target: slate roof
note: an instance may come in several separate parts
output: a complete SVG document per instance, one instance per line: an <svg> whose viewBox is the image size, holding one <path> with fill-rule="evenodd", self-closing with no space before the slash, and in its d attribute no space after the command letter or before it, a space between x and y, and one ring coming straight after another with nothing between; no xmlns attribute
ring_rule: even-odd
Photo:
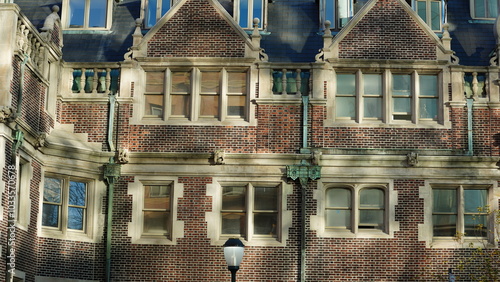
<svg viewBox="0 0 500 282"><path fill-rule="evenodd" d="M319 32L319 17L318 0L272 0L268 5L268 23L267 30L270 34L262 36L261 46L269 57L269 62L314 62L314 57L322 46L322 38ZM123 55L132 44L132 34L135 27L135 19L140 17L141 0L124 0L118 3L114 3L112 29L107 32L81 33L64 33L63 60L71 62L114 62L123 60ZM495 39L493 33L493 21L479 23L476 21L472 21L469 10L469 0L454 0L448 2L448 18L452 40L452 48L460 59L460 65L481 66L489 66L489 55L495 47ZM32 22L38 28L42 27L45 17L50 14L52 5L61 5L61 1L47 0L16 0L22 11ZM232 14L232 5L230 0L219 0L224 7Z"/></svg>

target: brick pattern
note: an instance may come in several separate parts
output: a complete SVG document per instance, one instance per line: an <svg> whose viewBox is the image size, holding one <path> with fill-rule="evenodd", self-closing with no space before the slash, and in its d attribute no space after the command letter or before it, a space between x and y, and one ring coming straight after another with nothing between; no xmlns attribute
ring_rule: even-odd
<svg viewBox="0 0 500 282"><path fill-rule="evenodd" d="M214 8L207 0L190 0L185 3L173 17L161 27L148 43L147 52L147 57L245 57L245 43L243 38L222 18L221 13Z"/></svg>
<svg viewBox="0 0 500 282"><path fill-rule="evenodd" d="M339 44L339 58L366 59L383 59L436 60L437 56L436 51L436 44L429 37L403 9L400 3L395 0L379 0L375 5L346 36Z"/></svg>

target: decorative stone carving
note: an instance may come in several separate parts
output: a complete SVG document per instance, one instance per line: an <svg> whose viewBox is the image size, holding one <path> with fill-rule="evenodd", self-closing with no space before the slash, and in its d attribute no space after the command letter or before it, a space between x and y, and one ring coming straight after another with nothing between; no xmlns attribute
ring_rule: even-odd
<svg viewBox="0 0 500 282"><path fill-rule="evenodd" d="M12 107L7 106L3 106L5 107L0 108L0 122L2 123L6 123L14 121L16 117L15 112Z"/></svg>
<svg viewBox="0 0 500 282"><path fill-rule="evenodd" d="M411 152L407 154L407 162L408 166L412 167L417 165L418 163L418 153L414 152Z"/></svg>
<svg viewBox="0 0 500 282"><path fill-rule="evenodd" d="M53 42L57 45L62 48L63 44L63 39L61 31L61 22L58 13L60 9L59 6L55 5L51 7L52 13L48 16L47 16L45 20L44 25L41 29L41 34L42 38L48 42ZM53 38L53 32L56 32L56 38Z"/></svg>
<svg viewBox="0 0 500 282"><path fill-rule="evenodd" d="M322 152L318 150L314 150L312 153L312 155L311 160L313 165L321 166L319 165L321 165L320 161L321 163L321 158Z"/></svg>
<svg viewBox="0 0 500 282"><path fill-rule="evenodd" d="M119 149L118 154L118 163L123 164L129 163L130 159L129 157L128 150L126 149Z"/></svg>
<svg viewBox="0 0 500 282"><path fill-rule="evenodd" d="M223 149L219 149L215 151L214 154L213 159L214 157L214 162L216 165L220 165L225 164L224 160L225 156L225 151Z"/></svg>
<svg viewBox="0 0 500 282"><path fill-rule="evenodd" d="M47 139L47 134L42 132L38 135L34 145L34 147L38 149L39 148L44 146L45 145L46 137Z"/></svg>

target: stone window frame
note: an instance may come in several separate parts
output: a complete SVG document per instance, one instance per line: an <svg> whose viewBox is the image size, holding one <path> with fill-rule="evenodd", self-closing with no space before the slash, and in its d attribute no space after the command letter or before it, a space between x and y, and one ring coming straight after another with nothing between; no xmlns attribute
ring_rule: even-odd
<svg viewBox="0 0 500 282"><path fill-rule="evenodd" d="M184 185L178 182L178 177L148 176L136 176L134 182L128 183L128 194L132 196L132 219L128 226L128 235L131 239L131 244L173 245L177 245L177 239L184 237L184 221L178 220L177 214L179 198L183 197L184 189ZM170 225L171 234L167 236L143 235L143 218L144 196L144 185L171 185L171 215L171 227Z"/></svg>
<svg viewBox="0 0 500 282"><path fill-rule="evenodd" d="M207 185L207 196L211 197L212 201L212 211L204 213L208 228L208 235L212 245L223 245L226 240L234 236L225 236L221 234L222 186L232 185L245 186L251 187L256 186L272 186L280 188L279 197L280 202L278 212L279 224L277 237L255 236L247 229L247 234L242 238L238 238L247 246L285 246L289 235L289 230L292 224L292 211L287 209L288 201L288 196L293 193L293 185L287 183L274 178L258 179L244 179L237 177L222 177L218 178L214 178L212 183ZM253 223L247 221L247 226ZM247 210L252 208L247 206Z"/></svg>
<svg viewBox="0 0 500 282"><path fill-rule="evenodd" d="M317 206L316 215L310 216L311 224L311 230L316 231L317 236L321 238L394 238L394 233L399 230L399 223L395 218L395 208L398 203L398 193L394 188L393 180L371 179L367 178L352 182L352 180L343 181L337 178L323 178L318 181L318 188L313 190L313 197L317 202ZM369 229L359 229L355 227L357 223L352 226L352 230L337 228L327 228L325 223L326 219L326 198L325 196L328 189L337 187L350 187L353 192L353 197L359 198L359 193L362 189L371 187L376 188L383 189L385 193L385 222L383 230ZM352 207L353 211L359 207L356 205ZM357 216L353 215L355 222L357 221ZM353 200L357 203L360 201Z"/></svg>
<svg viewBox="0 0 500 282"><path fill-rule="evenodd" d="M428 68L414 69L400 69L394 70L390 68L385 68L369 69L360 67L351 69L339 68L332 70L333 79L329 83L329 87L327 105L327 118L325 121L325 126L372 126L395 127L406 127L439 128L449 126L449 114L444 103L447 101L444 84L444 71L441 69ZM382 118L380 119L363 117L363 96L361 78L363 74L382 74ZM337 87L336 82L337 78L337 74L354 74L356 77L356 84L355 103L356 117L353 119L345 117L336 117L336 111L335 106L337 95ZM393 116L392 75L411 75L411 107L412 111L411 116L411 120L395 120ZM418 75L437 75L437 81L438 101L437 109L438 119L431 119L419 118L419 96Z"/></svg>
<svg viewBox="0 0 500 282"><path fill-rule="evenodd" d="M70 0L62 0L61 21L63 30L110 30L112 23L112 14L114 2L113 0L96 0L99 1L107 1L106 12L106 19L104 27L88 27L88 20L90 12L88 6L91 1L97 1L95 0L86 0L85 7L85 12L84 27L69 27L70 15Z"/></svg>
<svg viewBox="0 0 500 282"><path fill-rule="evenodd" d="M143 124L194 125L200 125L241 126L247 126L256 125L255 113L256 105L251 102L255 96L255 87L257 75L255 70L250 65L222 65L218 66L202 64L201 65L185 67L181 66L161 67L144 66L144 71L142 74L142 80L144 84L143 92L140 93L138 102L134 108L134 116L131 123ZM245 107L244 117L227 117L227 109L224 109L227 104L227 99L228 95L220 94L219 117L206 117L200 118L198 113L200 102L200 70L209 71L220 70L224 72L247 72ZM191 98L189 109L190 109L190 117L171 117L169 106L171 102L170 91L171 81L168 74L174 71L191 71L191 87L192 91L188 94ZM160 72L165 71L165 81L162 92L152 93L153 94L163 95L163 111L162 116L150 116L145 114L145 96L149 94L146 91L146 80L147 72ZM222 81L221 89L227 86L227 79Z"/></svg>
<svg viewBox="0 0 500 282"><path fill-rule="evenodd" d="M16 193L16 226L22 229L27 231L30 223L31 201L30 197L31 189L31 180L33 176L32 158L28 155L21 151L16 157L17 178Z"/></svg>
<svg viewBox="0 0 500 282"><path fill-rule="evenodd" d="M43 237L58 239L96 243L101 241L104 228L103 224L104 220L104 215L102 212L102 206L103 198L106 192L106 186L104 182L99 180L99 175L90 175L84 172L62 168L55 168L53 169L42 169L42 177L39 189L39 209L37 221L38 236ZM45 177L59 177L81 181L87 183L87 210L84 230L70 230L61 227L57 228L42 226L43 200L44 187Z"/></svg>
<svg viewBox="0 0 500 282"><path fill-rule="evenodd" d="M465 186L471 188L477 188L488 189L488 197L489 207L491 211L497 211L499 207L500 189L497 181L483 181L461 180L426 180L423 186L419 186L419 197L423 199L424 207L424 223L418 225L418 235L419 241L424 241L429 248L470 248L471 246L476 247L490 247L497 246L498 244L497 232L489 232L489 235L487 239L483 239L474 237L463 237L459 240L454 237L433 237L433 223L432 219L433 209L433 188L439 188ZM491 214L487 220L494 227L494 214Z"/></svg>
<svg viewBox="0 0 500 282"><path fill-rule="evenodd" d="M484 1L485 5L485 7L489 6L487 5L488 1L491 1L495 3L498 1L496 0L470 0L470 12L472 19L479 20L495 20L497 17L498 11L498 7L495 11L495 9L493 9L493 12L489 11L490 13L493 17L480 17L476 16L475 6L475 2L478 1Z"/></svg>

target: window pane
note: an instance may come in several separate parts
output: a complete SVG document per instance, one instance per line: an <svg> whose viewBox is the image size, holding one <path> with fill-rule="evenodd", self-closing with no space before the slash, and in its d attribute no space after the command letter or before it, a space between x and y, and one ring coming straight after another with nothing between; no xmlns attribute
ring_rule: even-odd
<svg viewBox="0 0 500 282"><path fill-rule="evenodd" d="M159 186L145 186L144 193L145 191L144 198L144 209L161 209L170 210L170 204L171 194L170 186L163 186L157 185Z"/></svg>
<svg viewBox="0 0 500 282"><path fill-rule="evenodd" d="M61 203L61 189L62 181L61 179L49 178L45 177L44 188L44 192L43 199L45 202L60 203Z"/></svg>
<svg viewBox="0 0 500 282"><path fill-rule="evenodd" d="M421 18L422 18L424 22L428 23L427 20L427 5L426 1L418 1L417 4L417 12L420 17Z"/></svg>
<svg viewBox="0 0 500 282"><path fill-rule="evenodd" d="M164 72L147 72L146 75L146 92L156 92L163 93L164 89L164 85L163 84L165 75Z"/></svg>
<svg viewBox="0 0 500 282"><path fill-rule="evenodd" d="M410 96L411 94L411 76L409 75L393 75L393 95L396 96Z"/></svg>
<svg viewBox="0 0 500 282"><path fill-rule="evenodd" d="M351 1L345 0L342 0L338 1L338 8L339 26L341 27L345 26L349 20L351 16L351 11L352 7L350 7L351 3Z"/></svg>
<svg viewBox="0 0 500 282"><path fill-rule="evenodd" d="M278 188L274 187L255 187L254 190L254 209L257 210L277 210L278 194Z"/></svg>
<svg viewBox="0 0 500 282"><path fill-rule="evenodd" d="M364 100L364 117L369 118L378 118L378 119L382 118L382 98L378 97L365 97Z"/></svg>
<svg viewBox="0 0 500 282"><path fill-rule="evenodd" d="M431 3L431 21L430 25L433 31L434 30L441 30L441 13L440 2L434 1L432 2Z"/></svg>
<svg viewBox="0 0 500 282"><path fill-rule="evenodd" d="M355 83L355 75L353 74L338 74L337 77L337 96L338 94L351 95L355 95L356 86Z"/></svg>
<svg viewBox="0 0 500 282"><path fill-rule="evenodd" d="M71 181L70 180L69 195L69 205L80 206L85 207L86 205L86 183Z"/></svg>
<svg viewBox="0 0 500 282"><path fill-rule="evenodd" d="M384 211L382 210L360 210L360 216L359 220L360 228L364 228L368 227L375 228L382 228L384 223Z"/></svg>
<svg viewBox="0 0 500 282"><path fill-rule="evenodd" d="M382 76L379 74L366 74L363 76L364 80L364 94L381 95L382 91Z"/></svg>
<svg viewBox="0 0 500 282"><path fill-rule="evenodd" d="M419 78L419 83L420 91L419 95L421 96L432 97L438 97L438 89L437 76L435 75L420 75Z"/></svg>
<svg viewBox="0 0 500 282"><path fill-rule="evenodd" d="M107 2L109 1L99 0L90 0L90 8L89 23L89 27L106 27L106 23L107 15L106 11L107 9Z"/></svg>
<svg viewBox="0 0 500 282"><path fill-rule="evenodd" d="M240 0L240 4L239 9L240 7L239 16L239 23L242 28L249 28L248 23L249 2L248 0L247 0Z"/></svg>
<svg viewBox="0 0 500 282"><path fill-rule="evenodd" d="M69 15L69 27L74 28L80 28L84 26L85 1L86 0L70 0Z"/></svg>
<svg viewBox="0 0 500 282"><path fill-rule="evenodd" d="M42 225L45 226L54 227L58 227L59 225L59 205L43 204L42 221Z"/></svg>
<svg viewBox="0 0 500 282"><path fill-rule="evenodd" d="M164 116L163 115L164 99L164 95L145 95L145 115L150 115L160 117Z"/></svg>
<svg viewBox="0 0 500 282"><path fill-rule="evenodd" d="M335 1L325 1L325 20L328 20L333 25L332 28L335 28L335 21L336 23L335 16L335 7L334 5Z"/></svg>
<svg viewBox="0 0 500 282"><path fill-rule="evenodd" d="M246 96L239 95L237 96L228 96L228 106L227 113L230 117L231 116L245 117Z"/></svg>
<svg viewBox="0 0 500 282"><path fill-rule="evenodd" d="M343 227L349 229L351 228L351 211L349 210L326 210L326 226L329 227Z"/></svg>
<svg viewBox="0 0 500 282"><path fill-rule="evenodd" d="M228 75L228 93L246 93L247 89L246 84L246 72L239 72L241 73L233 72L229 72Z"/></svg>
<svg viewBox="0 0 500 282"><path fill-rule="evenodd" d="M326 207L347 208L351 208L351 190L346 188L335 188L333 189L329 189L327 190L326 199Z"/></svg>
<svg viewBox="0 0 500 282"><path fill-rule="evenodd" d="M166 14L170 8L171 0L162 0L162 4L161 15L162 16Z"/></svg>
<svg viewBox="0 0 500 282"><path fill-rule="evenodd" d="M263 0L254 0L253 2L254 8L253 6L252 24L252 28L253 26L253 18L257 18L260 20L259 25L259 29L262 25L263 19Z"/></svg>
<svg viewBox="0 0 500 282"><path fill-rule="evenodd" d="M209 117L218 117L219 107L219 95L201 95L200 98L200 116Z"/></svg>
<svg viewBox="0 0 500 282"><path fill-rule="evenodd" d="M236 234L240 235L245 234L245 213L231 213L223 212L222 214L221 212L222 218L222 231L221 229L222 234Z"/></svg>
<svg viewBox="0 0 500 282"><path fill-rule="evenodd" d="M143 232L145 233L168 234L169 232L168 228L169 224L169 212L165 211L144 211L144 217Z"/></svg>
<svg viewBox="0 0 500 282"><path fill-rule="evenodd" d="M190 98L189 95L171 95L171 114L174 116L179 116L188 117L189 115Z"/></svg>
<svg viewBox="0 0 500 282"><path fill-rule="evenodd" d="M438 99L434 98L429 99L429 98L425 99L421 98L419 102L420 112L420 118L423 118L437 120L438 116L437 117L438 111Z"/></svg>
<svg viewBox="0 0 500 282"><path fill-rule="evenodd" d="M362 189L360 192L360 207L363 208L368 208L366 207L375 208L384 208L384 191L381 189L372 188L368 188L366 189Z"/></svg>
<svg viewBox="0 0 500 282"><path fill-rule="evenodd" d="M201 92L204 93L220 93L220 72L202 72L201 75Z"/></svg>
<svg viewBox="0 0 500 282"><path fill-rule="evenodd" d="M486 16L486 9L484 0L474 0L474 5L475 17L481 18L485 18Z"/></svg>
<svg viewBox="0 0 500 282"><path fill-rule="evenodd" d="M473 237L487 237L487 219L486 215L465 215L464 222L464 231L466 235L466 236Z"/></svg>
<svg viewBox="0 0 500 282"><path fill-rule="evenodd" d="M436 212L457 213L457 189L433 189L433 211Z"/></svg>
<svg viewBox="0 0 500 282"><path fill-rule="evenodd" d="M275 213L257 213L255 214L254 215L254 234L261 235L271 235L276 236L277 214Z"/></svg>
<svg viewBox="0 0 500 282"><path fill-rule="evenodd" d="M394 112L397 113L411 113L411 99L409 98L395 98L393 99L394 103Z"/></svg>
<svg viewBox="0 0 500 282"><path fill-rule="evenodd" d="M464 191L464 205L465 213L469 213L486 212L484 208L488 205L487 198L487 190L477 190L467 189L465 190Z"/></svg>
<svg viewBox="0 0 500 282"><path fill-rule="evenodd" d="M190 73L188 72L172 72L172 76L171 81L172 79L172 84L171 91L174 93L190 93Z"/></svg>
<svg viewBox="0 0 500 282"><path fill-rule="evenodd" d="M433 235L436 236L447 236L449 237L456 236L456 222L457 216L455 215L433 215Z"/></svg>
<svg viewBox="0 0 500 282"><path fill-rule="evenodd" d="M147 14L146 19L147 17L147 23L146 23L148 27L154 26L156 22L156 14L157 0L148 0Z"/></svg>
<svg viewBox="0 0 500 282"><path fill-rule="evenodd" d="M244 210L246 205L245 204L245 198L246 188L244 187L223 187L222 204L222 209L225 210Z"/></svg>
<svg viewBox="0 0 500 282"><path fill-rule="evenodd" d="M487 2L489 14L488 17L491 18L496 18L498 13L498 4L497 0L486 0L489 2Z"/></svg>
<svg viewBox="0 0 500 282"><path fill-rule="evenodd" d="M352 119L354 119L356 114L355 107L355 101L356 101L355 97L336 97L336 116L339 117L348 117Z"/></svg>
<svg viewBox="0 0 500 282"><path fill-rule="evenodd" d="M68 209L68 229L83 230L84 216L85 209L82 208L70 207Z"/></svg>

